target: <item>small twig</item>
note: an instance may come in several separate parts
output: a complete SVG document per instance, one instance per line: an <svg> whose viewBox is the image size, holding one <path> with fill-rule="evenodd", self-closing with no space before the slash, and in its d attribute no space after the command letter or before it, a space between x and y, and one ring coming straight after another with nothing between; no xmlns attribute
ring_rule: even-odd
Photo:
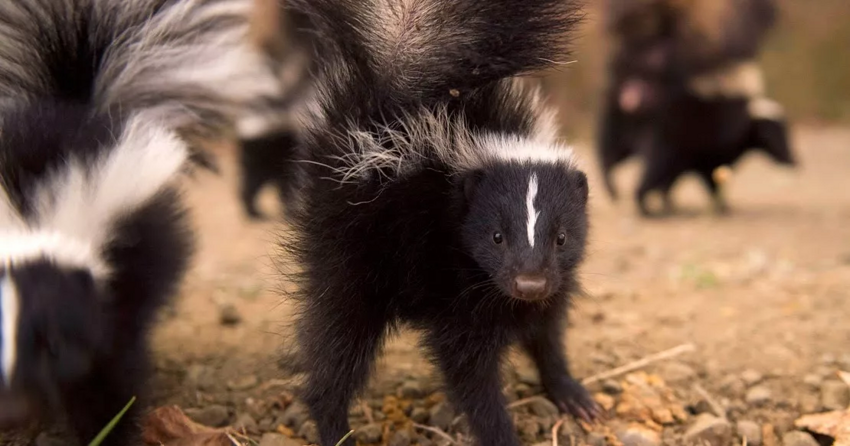
<svg viewBox="0 0 850 446"><path fill-rule="evenodd" d="M518 400L507 405L507 409L513 409L532 403L532 402L544 399L542 396L533 396L522 399Z"/></svg>
<svg viewBox="0 0 850 446"><path fill-rule="evenodd" d="M705 399L717 416L726 419L726 412L716 399L713 398L701 385L697 383L693 387L696 392L703 398Z"/></svg>
<svg viewBox="0 0 850 446"><path fill-rule="evenodd" d="M558 436L558 432L565 421L565 420L566 419L562 418L556 422L551 431L552 437L552 446L558 446L559 442Z"/></svg>
<svg viewBox="0 0 850 446"><path fill-rule="evenodd" d="M452 444L458 444L457 441L448 434L442 430L437 428L432 427L423 425L416 423L412 423L413 427L423 430L431 432L441 436L447 440Z"/></svg>
<svg viewBox="0 0 850 446"><path fill-rule="evenodd" d="M242 444L229 433L225 432L225 434L230 441L234 446L243 446Z"/></svg>
<svg viewBox="0 0 850 446"><path fill-rule="evenodd" d="M336 446L341 446L347 439L353 435L354 431L355 430L350 430L346 435L342 437L338 443L337 442Z"/></svg>
<svg viewBox="0 0 850 446"><path fill-rule="evenodd" d="M633 362L611 370L606 372L600 373L584 379L582 382L585 385L624 374L644 367L652 363L677 356L681 354L695 350L695 345L691 343L687 343L643 358Z"/></svg>

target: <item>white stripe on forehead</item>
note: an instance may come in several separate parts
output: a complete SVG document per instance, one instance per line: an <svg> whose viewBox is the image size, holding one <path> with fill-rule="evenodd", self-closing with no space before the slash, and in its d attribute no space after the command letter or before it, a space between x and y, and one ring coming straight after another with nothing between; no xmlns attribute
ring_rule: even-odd
<svg viewBox="0 0 850 446"><path fill-rule="evenodd" d="M533 248L535 239L536 225L540 212L534 208L534 201L536 198L538 190L538 179L536 173L532 173L530 177L526 198L527 220L527 232L529 244Z"/></svg>
<svg viewBox="0 0 850 446"><path fill-rule="evenodd" d="M0 377L7 388L11 386L17 358L17 329L19 317L20 305L17 290L12 279L8 274L8 269L6 274L0 281L0 316L2 316L2 332L0 332Z"/></svg>
<svg viewBox="0 0 850 446"><path fill-rule="evenodd" d="M57 232L40 231L36 232L24 231L13 231L0 234L0 260L8 265L13 265L41 259L46 259L52 261L61 266L85 269L90 270L96 279L104 278L108 273L108 268L101 259L92 244L69 238Z"/></svg>

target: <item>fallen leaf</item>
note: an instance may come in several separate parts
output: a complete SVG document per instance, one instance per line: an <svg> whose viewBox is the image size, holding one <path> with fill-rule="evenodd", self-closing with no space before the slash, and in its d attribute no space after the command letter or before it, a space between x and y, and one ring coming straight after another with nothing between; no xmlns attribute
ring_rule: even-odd
<svg viewBox="0 0 850 446"><path fill-rule="evenodd" d="M795 426L799 428L806 429L816 433L834 438L834 442L833 446L850 446L850 408L843 410L816 414L804 415L795 421ZM850 373L839 371L838 374L842 380L850 386Z"/></svg>
<svg viewBox="0 0 850 446"><path fill-rule="evenodd" d="M179 446L232 446L233 442L228 438L226 429L215 429L197 423L188 418L178 406L167 406L156 409L148 415L145 421L143 432L143 442L148 445Z"/></svg>

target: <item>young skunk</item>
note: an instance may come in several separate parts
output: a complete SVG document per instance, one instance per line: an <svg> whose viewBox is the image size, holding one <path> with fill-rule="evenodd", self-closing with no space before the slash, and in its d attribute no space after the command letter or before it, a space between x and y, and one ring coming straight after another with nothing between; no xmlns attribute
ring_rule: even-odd
<svg viewBox="0 0 850 446"><path fill-rule="evenodd" d="M293 164L298 157L298 142L303 120L307 118L306 110L313 96L312 77L317 59L308 19L296 11L280 7L275 0L262 0L255 2L254 41L264 51L273 70L278 74L279 93L253 104L252 110L241 118L237 125L241 182L240 197L244 211L251 219L261 219L262 215L256 206L256 198L260 190L267 184L274 185L281 203L287 212L297 206L296 193L300 187L298 171Z"/></svg>
<svg viewBox="0 0 850 446"><path fill-rule="evenodd" d="M244 103L269 90L272 80L246 40L251 0L5 0L0 3L0 291L0 407L0 425L13 425L35 418L45 420L66 415L79 441L86 445L135 396L144 397L144 382L149 370L146 335L158 308L175 292L192 252L193 241L176 183L194 155L189 143L215 134L232 123ZM138 402L112 432L105 444L135 444L139 433L134 419L143 402Z"/></svg>
<svg viewBox="0 0 850 446"><path fill-rule="evenodd" d="M713 173L720 166L732 164L753 147L762 149L780 163L794 164L787 136L787 126L780 106L765 96L761 71L754 59L767 32L775 22L776 8L772 0L647 0L641 1L613 0L608 4L609 30L617 44L610 63L611 77L599 129L599 158L608 191L613 198L618 197L611 178L612 168L636 153L645 159L645 171L635 198L643 215L652 214L645 201L648 193L655 190L662 192L667 212L673 208L668 193L678 177L688 171L696 172L710 189L717 211L725 212L727 208Z"/></svg>
<svg viewBox="0 0 850 446"><path fill-rule="evenodd" d="M576 271L584 257L588 228L588 182L569 149L558 143L554 115L543 104L538 92L512 77L552 64L578 20L578 3L567 0L369 0L292 0L287 4L311 16L321 37L324 63L319 82L319 115L305 136L307 162L301 163L310 177L290 233L281 243L299 269L297 340L307 380L302 396L317 423L322 446L335 445L349 430L347 414L352 399L364 385L387 333L404 323L424 332L423 344L444 376L452 403L468 417L470 429L480 444L491 446L520 445L501 391L499 368L504 351L514 341L522 344L537 364L547 395L564 411L590 421L602 413L582 385L571 376L562 343L569 298L580 290Z"/></svg>

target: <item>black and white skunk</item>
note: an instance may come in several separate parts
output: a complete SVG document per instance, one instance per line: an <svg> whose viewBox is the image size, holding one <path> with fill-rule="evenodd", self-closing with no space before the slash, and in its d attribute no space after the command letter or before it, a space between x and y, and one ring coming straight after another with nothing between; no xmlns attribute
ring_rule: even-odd
<svg viewBox="0 0 850 446"><path fill-rule="evenodd" d="M776 21L776 8L772 0L655 0L637 1L613 0L608 4L609 30L617 44L610 62L610 79L599 127L599 157L607 188L611 196L617 198L611 172L616 165L634 155L641 155L645 164L644 174L636 194L638 207L645 216L652 213L646 203L648 192L661 191L666 211L673 209L668 193L680 175L692 170L702 178L711 193L718 211L725 212L727 208L714 173L719 167L730 165L753 148L761 149L781 164L795 164L787 136L787 124L780 105L766 97L761 70L755 59L766 35Z"/></svg>
<svg viewBox="0 0 850 446"><path fill-rule="evenodd" d="M3 0L0 9L0 339L0 425L17 424L27 418L51 419L65 414L79 441L86 445L135 396L142 398L149 366L146 334L159 307L175 292L193 250L193 240L178 189L179 176L190 166L197 138L212 136L233 123L243 104L274 87L259 56L246 40L251 0ZM144 401L137 403L107 439L107 444L133 444L139 434L134 417Z"/></svg>
<svg viewBox="0 0 850 446"><path fill-rule="evenodd" d="M240 175L240 197L244 211L252 220L263 217L256 204L258 192L267 184L273 185L277 192L281 204L287 212L297 206L296 194L301 186L297 168L293 165L299 157L299 139L314 92L312 78L317 60L315 47L308 18L289 8L281 8L275 0L260 0L255 3L255 42L263 51L279 82L277 94L257 102L237 123ZM270 30L274 26L275 33Z"/></svg>
<svg viewBox="0 0 850 446"><path fill-rule="evenodd" d="M572 151L558 142L554 115L543 104L538 92L513 76L551 65L562 56L560 51L579 18L577 2L561 0L369 0L293 0L287 3L311 16L321 37L324 63L318 86L319 115L305 137L307 160L303 163L310 179L303 193L303 203L283 244L299 271L297 341L307 380L302 396L318 426L322 446L335 445L349 430L347 415L350 402L365 384L387 333L404 323L424 332L423 344L444 376L452 403L467 416L472 433L483 446L520 445L505 405L499 371L505 349L515 341L524 346L537 364L547 395L564 411L589 420L602 413L582 385L571 376L562 343L570 297L580 290L576 271L584 257L588 229L586 176L577 166Z"/></svg>

